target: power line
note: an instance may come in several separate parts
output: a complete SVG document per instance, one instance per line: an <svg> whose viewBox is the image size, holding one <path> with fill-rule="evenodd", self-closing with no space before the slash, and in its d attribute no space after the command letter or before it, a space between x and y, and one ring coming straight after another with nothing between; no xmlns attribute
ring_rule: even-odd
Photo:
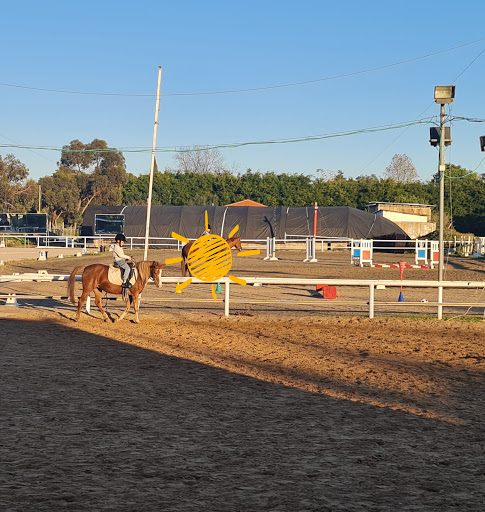
<svg viewBox="0 0 485 512"><path fill-rule="evenodd" d="M407 127L399 134L375 157L362 169L362 173L366 169L376 160L384 153L406 132L409 127ZM481 56L485 51L485 47L459 74L452 83L454 84ZM470 122L483 122L483 120L462 117L460 118L456 117L452 119L462 120L466 120ZM434 103L430 103L426 109L420 113L418 117L421 117ZM475 41L478 42L479 40Z"/></svg>
<svg viewBox="0 0 485 512"><path fill-rule="evenodd" d="M26 148L28 149L33 153L49 161L50 162L55 163L54 161L48 158L44 155L35 151L32 149ZM18 143L2 134L0 134L0 137L4 138L4 139L9 141L15 145L18 145ZM15 146L10 146L12 147L17 147ZM5 146L8 147L10 147L9 146Z"/></svg>
<svg viewBox="0 0 485 512"><path fill-rule="evenodd" d="M230 143L222 143L210 145L159 147L154 150L159 153L174 153L197 152L207 151L215 149L228 149L254 145L284 144L302 142L308 142L355 135L366 134L399 129L407 129L412 126L420 124L436 124L438 116L433 116L411 121L387 125L352 130L320 135L313 135L291 138L255 141L250 141ZM66 147L16 144L0 144L0 148L9 148L34 150L63 151L71 153L144 153L153 150L149 147L127 147L96 149L83 149L79 150L67 149ZM454 117L449 119L474 122L485 122L485 119L481 119L461 117Z"/></svg>
<svg viewBox="0 0 485 512"><path fill-rule="evenodd" d="M485 40L485 38L479 39L456 46L424 55L389 64L363 70L305 81L259 87L239 89L215 91L184 93L170 93L160 95L163 97L188 96L216 95L252 92L282 88L294 87L355 76L357 75L369 73L402 65L432 57L478 43ZM115 93L106 93L82 91L61 90L27 86L7 83L0 83L0 86L44 92L79 95L103 96L120 97L155 97L155 94L137 94ZM480 53L459 76L465 72L481 54Z"/></svg>
<svg viewBox="0 0 485 512"><path fill-rule="evenodd" d="M224 149L235 148L253 145L284 144L290 143L307 142L354 135L372 133L389 130L405 128L414 125L431 123L437 117L435 116L418 120L387 125L321 135L313 135L301 137L258 141L252 141L185 147L166 147L156 148L155 151L159 153L176 153L209 151L215 149ZM0 147L56 151L64 151L72 153L112 153L116 152L135 153L142 153L152 151L152 148L144 147L132 147L118 148L70 150L64 147L4 144L0 144Z"/></svg>

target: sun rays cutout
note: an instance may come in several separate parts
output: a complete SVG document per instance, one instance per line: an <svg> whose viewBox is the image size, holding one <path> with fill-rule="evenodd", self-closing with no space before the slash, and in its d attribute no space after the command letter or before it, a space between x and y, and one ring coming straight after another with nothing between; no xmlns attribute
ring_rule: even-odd
<svg viewBox="0 0 485 512"><path fill-rule="evenodd" d="M232 266L232 255L231 248L226 240L218 235L209 234L207 235L202 235L193 242L187 256L187 266L192 276L202 281L209 282L217 281L228 274ZM259 249L238 252L236 256L248 256L261 254ZM176 290L178 293L192 282L192 278L188 278L184 282L177 285ZM247 285L245 280L229 274L229 279L235 283L242 285ZM188 239L172 231L172 237L186 244L190 242ZM177 263L184 261L182 257L165 259L165 265ZM237 224L228 235L230 240L240 228ZM212 284L212 295L215 302L217 298L214 284ZM205 229L208 230L208 214L205 210Z"/></svg>

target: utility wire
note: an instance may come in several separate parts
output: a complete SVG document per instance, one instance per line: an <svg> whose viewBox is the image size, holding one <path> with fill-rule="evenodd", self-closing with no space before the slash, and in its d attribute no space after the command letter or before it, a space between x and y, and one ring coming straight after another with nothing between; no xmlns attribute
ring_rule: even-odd
<svg viewBox="0 0 485 512"><path fill-rule="evenodd" d="M376 160L384 153L407 131L409 127L406 127L404 130L374 158L363 168L361 172L365 170ZM452 83L453 84L478 60L485 51L485 47L461 72L454 80ZM430 109L433 104L434 103L430 103L426 109L420 114L419 114L418 118L420 117ZM483 120L474 120L467 118L462 118L472 122L483 122ZM478 40L474 42L478 42L482 40ZM459 119L458 117L454 119Z"/></svg>
<svg viewBox="0 0 485 512"><path fill-rule="evenodd" d="M284 144L288 143L307 142L347 136L379 132L397 129L408 128L414 125L423 124L437 124L437 115L416 120L388 125L320 135L314 135L299 137L282 139L228 143L224 143L209 145L181 146L169 147L159 147L154 150L159 153L176 153L199 152L207 151L215 149L222 149L235 148L252 145ZM152 147L126 147L99 149L83 149L79 150L69 149L65 147L12 144L0 144L0 148L7 148L39 150L62 151L73 153L143 153L152 151ZM457 120L469 120L468 118L462 117L456 117ZM478 122L474 118L472 122ZM485 122L485 120L479 120Z"/></svg>
<svg viewBox="0 0 485 512"><path fill-rule="evenodd" d="M161 153L175 153L198 152L207 151L217 149L235 148L252 145L283 144L289 143L306 142L353 135L371 133L402 128L419 124L427 124L431 122L433 118L424 118L424 119L390 125L360 129L350 131L319 135L282 139L259 141L254 141L187 147L168 147L156 148L155 151ZM29 149L59 151L63 151L71 153L114 153L118 152L137 153L142 153L152 151L152 148L144 147L133 147L80 150L66 149L65 147L1 144L0 147L6 147L20 149Z"/></svg>
<svg viewBox="0 0 485 512"><path fill-rule="evenodd" d="M25 148L27 149L33 153L47 160L52 163L54 163L56 162L48 158L44 155L33 150L34 149ZM0 137L4 138L4 139L9 141L15 145L16 146L6 146L0 145L0 146L5 147L18 147L18 143L2 134L0 134Z"/></svg>
<svg viewBox="0 0 485 512"><path fill-rule="evenodd" d="M310 80L290 83L273 85L261 87L216 91L184 93L176 93L162 94L161 97L215 95L242 93L260 91L281 88L293 87L334 80L369 73L402 65L432 57L478 43L485 40L485 38L481 38L467 43L421 56L389 64L363 70L337 75ZM81 95L104 96L131 97L155 97L155 94L136 94L114 93L106 93L79 91L61 90L35 87L6 83L0 83L0 86L45 92ZM472 61L469 66L462 71L461 75L472 65L474 61Z"/></svg>

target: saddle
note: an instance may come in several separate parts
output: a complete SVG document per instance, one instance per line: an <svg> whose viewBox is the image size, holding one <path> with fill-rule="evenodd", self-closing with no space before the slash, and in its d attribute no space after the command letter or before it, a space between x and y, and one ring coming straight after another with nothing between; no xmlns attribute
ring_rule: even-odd
<svg viewBox="0 0 485 512"><path fill-rule="evenodd" d="M108 279L110 283L121 286L123 283L123 269L118 267L114 267L113 265L109 265L108 274ZM136 268L131 267L130 275L128 280L129 284L133 286L136 281L138 276L138 272Z"/></svg>

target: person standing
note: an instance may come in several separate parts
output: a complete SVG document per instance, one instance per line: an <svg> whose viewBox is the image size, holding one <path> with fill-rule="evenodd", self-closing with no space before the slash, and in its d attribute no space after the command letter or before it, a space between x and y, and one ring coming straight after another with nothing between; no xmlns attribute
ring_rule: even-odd
<svg viewBox="0 0 485 512"><path fill-rule="evenodd" d="M208 223L207 228L208 229L204 230L204 231L201 236L207 235L211 234L211 227Z"/></svg>
<svg viewBox="0 0 485 512"><path fill-rule="evenodd" d="M130 286L129 279L130 274L132 266L129 264L133 262L133 258L125 254L123 247L126 241L126 237L122 234L117 234L115 238L116 243L113 247L114 267L123 269L123 282L122 287L128 288L132 287Z"/></svg>

